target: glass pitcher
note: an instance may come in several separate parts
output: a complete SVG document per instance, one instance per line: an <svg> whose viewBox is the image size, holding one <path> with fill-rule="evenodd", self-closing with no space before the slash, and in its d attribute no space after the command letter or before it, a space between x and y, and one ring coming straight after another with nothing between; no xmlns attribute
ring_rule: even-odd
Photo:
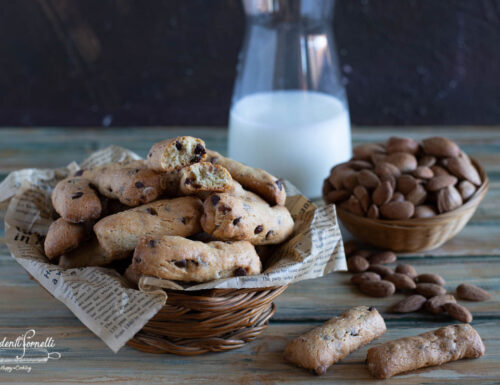
<svg viewBox="0 0 500 385"><path fill-rule="evenodd" d="M247 21L246 35L240 55L230 112L228 150L229 156L244 163L267 170L277 176L291 181L309 198L320 197L323 178L327 177L332 166L349 159L351 155L350 121L345 91L341 79L332 30L334 0L243 0Z"/></svg>

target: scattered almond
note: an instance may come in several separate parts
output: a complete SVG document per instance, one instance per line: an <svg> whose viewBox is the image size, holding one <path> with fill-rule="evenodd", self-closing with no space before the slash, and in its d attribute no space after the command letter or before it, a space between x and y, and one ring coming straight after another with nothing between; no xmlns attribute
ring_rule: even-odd
<svg viewBox="0 0 500 385"><path fill-rule="evenodd" d="M400 264L396 266L395 271L397 273L404 274L408 276L412 279L415 279L417 276L418 275L414 267L408 264Z"/></svg>
<svg viewBox="0 0 500 385"><path fill-rule="evenodd" d="M446 312L453 318L461 322L470 323L473 319L472 315L468 309L463 306L456 303L455 303L450 302L443 305Z"/></svg>
<svg viewBox="0 0 500 385"><path fill-rule="evenodd" d="M374 253L370 250L366 249L359 249L353 254L367 259Z"/></svg>
<svg viewBox="0 0 500 385"><path fill-rule="evenodd" d="M374 297L386 297L395 294L395 286L392 282L385 280L381 280L379 281L366 281L360 284L360 290L365 294Z"/></svg>
<svg viewBox="0 0 500 385"><path fill-rule="evenodd" d="M367 270L369 266L369 262L364 258L360 256L356 255L353 256L349 258L348 257L347 263L348 271L354 273L358 273L363 272Z"/></svg>
<svg viewBox="0 0 500 385"><path fill-rule="evenodd" d="M396 261L397 257L395 253L391 251L383 251L374 254L369 258L370 264L387 264L392 263Z"/></svg>
<svg viewBox="0 0 500 385"><path fill-rule="evenodd" d="M439 285L432 283L418 283L416 286L416 292L428 298L434 297L435 296L442 295L446 294L446 289L443 287Z"/></svg>
<svg viewBox="0 0 500 385"><path fill-rule="evenodd" d="M397 273L393 273L395 274L388 275L383 278L391 282L395 285L396 289L405 290L415 289L416 285L414 281L408 276L404 274Z"/></svg>
<svg viewBox="0 0 500 385"><path fill-rule="evenodd" d="M456 303L456 300L454 296L449 294L444 294L446 295L440 295L432 297L428 299L425 305L427 310L434 314L440 314L444 312L444 307L443 309L444 304L449 303Z"/></svg>
<svg viewBox="0 0 500 385"><path fill-rule="evenodd" d="M456 289L457 296L462 299L473 301L485 301L490 299L491 295L487 292L481 288L471 284L464 284L459 285Z"/></svg>
<svg viewBox="0 0 500 385"><path fill-rule="evenodd" d="M378 274L382 277L393 274L394 272L392 268L382 265L374 264L370 264L368 271L374 272Z"/></svg>
<svg viewBox="0 0 500 385"><path fill-rule="evenodd" d="M444 286L446 282L445 281L440 275L431 273L423 273L425 274L421 274L416 277L416 281L419 283L431 283L436 284L442 286Z"/></svg>
<svg viewBox="0 0 500 385"><path fill-rule="evenodd" d="M350 280L351 283L355 285L359 285L363 282L368 281L377 281L381 280L381 276L373 272L361 272L363 273L358 273L353 275Z"/></svg>
<svg viewBox="0 0 500 385"><path fill-rule="evenodd" d="M406 313L415 312L421 309L426 302L426 298L420 295L416 294L417 295L412 295L405 298L391 307L389 312L396 313Z"/></svg>

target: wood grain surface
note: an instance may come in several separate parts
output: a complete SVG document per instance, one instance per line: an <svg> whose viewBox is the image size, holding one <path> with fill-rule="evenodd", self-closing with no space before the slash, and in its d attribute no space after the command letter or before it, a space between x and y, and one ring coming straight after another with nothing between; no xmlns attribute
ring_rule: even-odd
<svg viewBox="0 0 500 385"><path fill-rule="evenodd" d="M301 282L292 286L276 301L277 311L269 327L259 339L236 351L187 358L170 355L143 354L127 347L114 354L60 303L39 287L10 256L3 240L3 219L0 234L0 340L5 336L11 338L31 328L37 329L37 336L50 336L55 339L57 349L62 355L60 360L32 366L31 373L0 373L0 383L47 384L136 384L141 383L164 384L264 384L375 383L363 366L367 347L362 348L329 369L324 376L318 377L286 363L281 356L287 341L332 317L349 307L363 304L376 306L386 319L388 331L377 343L434 329L455 322L445 316L436 316L424 313L413 313L405 315L387 314L387 307L402 297L397 295L387 299L370 298L362 295L348 283L350 275L346 273L334 273L320 279ZM431 253L400 255L398 261L412 264L420 272L438 273L446 279L446 288L451 292L461 282L475 283L493 294L492 300L485 302L464 302L474 315L473 326L480 332L486 346L486 355L479 359L449 363L442 366L420 370L385 381L389 384L492 384L500 382L500 237L500 131L495 127L439 128L439 134L454 138L464 149L484 165L491 179L490 191L471 221L457 237ZM220 129L137 128L104 130L100 129L7 129L0 132L0 173L5 176L9 171L25 167L55 167L83 158L90 152L111 144L121 145L144 155L153 142L179 133L197 135L205 139L209 147L223 151L225 147L226 130ZM381 141L392 135L408 135L418 138L436 134L437 128L427 127L417 131L410 128L360 128L353 131L354 142Z"/></svg>

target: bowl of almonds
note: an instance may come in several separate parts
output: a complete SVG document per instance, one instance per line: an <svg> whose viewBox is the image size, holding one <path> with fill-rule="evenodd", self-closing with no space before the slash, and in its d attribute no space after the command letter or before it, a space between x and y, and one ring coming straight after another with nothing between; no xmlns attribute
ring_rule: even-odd
<svg viewBox="0 0 500 385"><path fill-rule="evenodd" d="M348 231L364 242L383 248L401 252L413 252L433 249L443 244L454 236L463 228L474 213L487 191L489 183L487 175L479 163L465 154L455 142L443 137L430 137L419 142L411 138L391 137L384 143L371 143L359 145L353 149L353 156L351 160L333 167L328 178L324 182L322 195L325 202L336 204L339 218Z"/></svg>

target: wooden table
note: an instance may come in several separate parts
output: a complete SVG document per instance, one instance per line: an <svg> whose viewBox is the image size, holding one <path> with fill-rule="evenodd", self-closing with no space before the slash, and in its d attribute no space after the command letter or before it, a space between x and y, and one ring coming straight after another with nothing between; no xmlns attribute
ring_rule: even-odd
<svg viewBox="0 0 500 385"><path fill-rule="evenodd" d="M263 384L292 383L296 384L337 383L374 383L363 365L367 347L362 348L330 369L324 376L318 377L284 362L282 352L287 341L354 305L374 305L382 311L389 331L378 342L416 334L452 323L447 317L424 314L393 315L385 313L386 306L400 299L400 295L387 299L366 298L348 284L349 274L335 273L320 279L302 282L291 286L277 301L277 311L269 327L259 339L236 351L204 355L190 358L168 355L144 354L125 346L115 355L65 307L32 281L10 255L2 238L0 240L0 342L4 336L12 338L31 328L36 329L37 336L52 336L62 359L44 364L33 364L31 373L18 372L8 374L0 371L0 383L50 383L135 384L139 383L218 384ZM466 304L474 315L473 325L482 336L486 346L486 355L480 359L460 361L399 376L386 382L392 384L443 383L499 383L500 379L500 203L500 127L424 128L377 128L355 128L353 135L355 143L383 140L392 135L409 135L418 139L438 133L453 138L471 155L484 165L491 179L490 191L467 227L455 238L439 249L424 253L400 256L399 260L414 265L418 271L440 273L447 281L446 287L452 291L459 283L467 282L479 285L493 294L493 301ZM222 129L188 129L142 128L98 129L0 129L0 180L11 170L30 167L54 167L64 165L73 160L81 160L91 151L113 144L124 146L144 156L152 143L164 138L187 133L204 138L208 146L217 150L226 149L226 131ZM0 232L3 238L3 219Z"/></svg>

